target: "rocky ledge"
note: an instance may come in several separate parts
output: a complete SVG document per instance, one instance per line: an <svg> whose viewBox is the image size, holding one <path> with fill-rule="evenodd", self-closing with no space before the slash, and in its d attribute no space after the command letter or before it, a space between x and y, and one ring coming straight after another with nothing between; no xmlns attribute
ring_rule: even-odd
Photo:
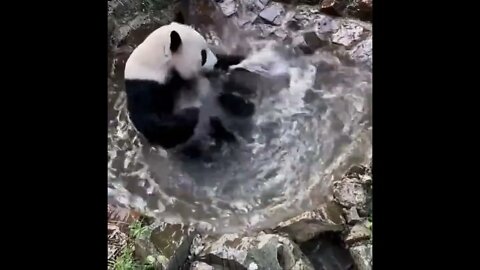
<svg viewBox="0 0 480 270"><path fill-rule="evenodd" d="M333 185L333 199L315 209L280 223L274 228L258 232L243 234L205 235L198 233L195 229L184 224L170 224L162 222L153 222L136 212L109 206L109 260L114 270L115 261L122 255L122 250L130 244L133 248L132 257L142 265L148 265L153 269L287 269L357 269L361 270L372 269L372 179L371 166L354 166L342 178L335 181ZM139 221L144 223L144 233L140 236L128 232L129 225Z"/></svg>

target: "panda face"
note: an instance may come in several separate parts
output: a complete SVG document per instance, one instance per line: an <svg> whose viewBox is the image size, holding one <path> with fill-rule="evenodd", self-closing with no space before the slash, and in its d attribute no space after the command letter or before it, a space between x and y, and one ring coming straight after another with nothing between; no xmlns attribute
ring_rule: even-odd
<svg viewBox="0 0 480 270"><path fill-rule="evenodd" d="M169 48L172 56L172 65L181 76L185 79L196 77L202 71L208 71L213 69L217 61L216 57L208 47L206 40L196 31L192 28L188 26L178 24L170 33L170 44Z"/></svg>

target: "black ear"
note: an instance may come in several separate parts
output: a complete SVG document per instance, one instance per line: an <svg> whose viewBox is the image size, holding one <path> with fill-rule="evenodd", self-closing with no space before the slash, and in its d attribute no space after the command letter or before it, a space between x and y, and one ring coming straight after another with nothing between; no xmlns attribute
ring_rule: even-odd
<svg viewBox="0 0 480 270"><path fill-rule="evenodd" d="M170 50L174 53L178 50L182 43L182 41L179 35L176 31L172 31L170 34L171 41L170 44Z"/></svg>
<svg viewBox="0 0 480 270"><path fill-rule="evenodd" d="M173 21L181 24L185 24L185 19L182 12L177 12L175 16Z"/></svg>

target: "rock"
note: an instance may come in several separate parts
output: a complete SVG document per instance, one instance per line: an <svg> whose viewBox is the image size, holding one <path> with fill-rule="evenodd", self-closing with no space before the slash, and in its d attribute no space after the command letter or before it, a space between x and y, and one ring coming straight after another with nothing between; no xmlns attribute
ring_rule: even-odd
<svg viewBox="0 0 480 270"><path fill-rule="evenodd" d="M115 206L113 206L109 204L108 206L107 204L108 218L108 223L112 225L116 225L123 233L128 233L128 229L129 225L136 221L140 220L145 218L140 214L141 213L129 209Z"/></svg>
<svg viewBox="0 0 480 270"><path fill-rule="evenodd" d="M157 258L163 269L179 269L187 259L193 239L197 235L194 230L185 225L179 224L160 223L151 233L150 240L152 242L159 254Z"/></svg>
<svg viewBox="0 0 480 270"><path fill-rule="evenodd" d="M360 217L364 217L371 216L372 206L372 187L371 168L357 168L353 167L344 177L339 180L334 181L333 186L333 191L334 201L338 202L343 207L348 216L348 209L355 207ZM364 175L360 173L364 171Z"/></svg>
<svg viewBox="0 0 480 270"><path fill-rule="evenodd" d="M370 34L370 36L356 45L348 52L351 58L355 61L363 63L371 67L372 65L372 37Z"/></svg>
<svg viewBox="0 0 480 270"><path fill-rule="evenodd" d="M315 32L308 32L303 35L306 45L311 51L315 51L320 48L328 44L329 43L325 41L320 39Z"/></svg>
<svg viewBox="0 0 480 270"><path fill-rule="evenodd" d="M335 233L328 233L319 236L306 242L301 244L300 248L304 253L313 265L315 269L335 270L354 269L354 265L355 263L349 251L345 246L339 234Z"/></svg>
<svg viewBox="0 0 480 270"><path fill-rule="evenodd" d="M357 246L350 248L350 252L354 260L358 270L371 270L373 266L372 253L372 246L371 244L368 244L364 245Z"/></svg>
<svg viewBox="0 0 480 270"><path fill-rule="evenodd" d="M361 221L361 217L360 217L356 208L357 207L352 207L346 211L346 215L347 223L349 224L353 224L357 222Z"/></svg>
<svg viewBox="0 0 480 270"><path fill-rule="evenodd" d="M341 232L344 228L345 221L342 215L342 209L335 203L332 202L324 204L319 208L315 210L306 212L300 215L279 224L273 231L281 234L285 234L298 243L307 241L325 232Z"/></svg>
<svg viewBox="0 0 480 270"><path fill-rule="evenodd" d="M352 245L359 242L369 240L371 235L371 231L365 226L362 224L356 224L351 228L349 233L348 234L345 239L345 241L348 245Z"/></svg>
<svg viewBox="0 0 480 270"><path fill-rule="evenodd" d="M365 205L367 199L367 195L365 190L362 184L358 183L355 179L347 178L342 179L344 180L334 182L333 187L333 193L335 200L345 208L358 207L362 208L366 206Z"/></svg>
<svg viewBox="0 0 480 270"><path fill-rule="evenodd" d="M310 5L317 5L322 0L275 0L273 1L278 2L288 4L303 5L301 4Z"/></svg>
<svg viewBox="0 0 480 270"><path fill-rule="evenodd" d="M314 269L310 262L301 251L297 245L287 238L278 235L261 233L256 236L240 236L236 234L229 234L223 235L218 239L206 242L205 247L200 256L201 260L211 265L215 264L227 266L227 269L265 269L278 270L287 269L298 270L302 269L307 270Z"/></svg>
<svg viewBox="0 0 480 270"><path fill-rule="evenodd" d="M237 8L235 0L224 0L218 4L220 7L224 15L228 17L236 13L237 12Z"/></svg>
<svg viewBox="0 0 480 270"><path fill-rule="evenodd" d="M285 12L283 6L277 3L272 3L272 4L265 8L259 15L260 17L269 23L276 25L280 25L281 23L282 17Z"/></svg>
<svg viewBox="0 0 480 270"><path fill-rule="evenodd" d="M190 268L190 270L214 270L214 267L208 264L203 262L202 262L197 261L193 262Z"/></svg>
<svg viewBox="0 0 480 270"><path fill-rule="evenodd" d="M293 31L297 31L301 29L301 27L299 23L295 20L292 20L286 23L288 24L286 25L287 29Z"/></svg>
<svg viewBox="0 0 480 270"><path fill-rule="evenodd" d="M162 255L158 252L152 242L151 242L147 239L136 239L134 245L134 254L135 258L139 260L141 262L160 267L161 263L163 259Z"/></svg>
<svg viewBox="0 0 480 270"><path fill-rule="evenodd" d="M332 33L338 30L339 28L339 24L337 20L329 16L321 15L316 21L316 32L319 34L323 34Z"/></svg>
<svg viewBox="0 0 480 270"><path fill-rule="evenodd" d="M344 1L338 0L323 0L320 5L320 10L324 13L333 16L342 16L346 5Z"/></svg>
<svg viewBox="0 0 480 270"><path fill-rule="evenodd" d="M333 34L332 36L332 40L333 42L344 46L348 46L350 45L355 41L359 40L363 31L363 27L355 23L347 21L346 21L341 24L341 25L338 31Z"/></svg>
<svg viewBox="0 0 480 270"><path fill-rule="evenodd" d="M356 0L352 5L348 6L347 7L347 15L351 17L357 18L364 21L372 21L372 0Z"/></svg>

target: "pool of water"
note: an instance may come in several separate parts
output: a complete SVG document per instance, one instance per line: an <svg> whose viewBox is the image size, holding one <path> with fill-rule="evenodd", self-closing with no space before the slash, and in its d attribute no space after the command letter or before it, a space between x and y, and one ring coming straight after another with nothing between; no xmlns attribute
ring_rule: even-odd
<svg viewBox="0 0 480 270"><path fill-rule="evenodd" d="M301 55L285 44L244 34L238 35L236 41L231 29L228 33L230 44L239 44L250 53L242 67L278 82L271 87L263 86L256 99L257 110L247 135L236 145L226 146L210 160L184 160L174 153L147 145L130 124L126 110L122 79L123 64L131 49L117 52L113 57L114 67L109 78L108 189L110 203L138 209L166 221L191 223L221 233L247 229L269 227L287 218L314 207L328 198L332 179L344 173L350 165L367 162L371 154L371 68L353 65L340 59L330 50L307 56ZM146 35L149 31L141 30L132 32L132 46ZM225 30L225 23L221 28Z"/></svg>

